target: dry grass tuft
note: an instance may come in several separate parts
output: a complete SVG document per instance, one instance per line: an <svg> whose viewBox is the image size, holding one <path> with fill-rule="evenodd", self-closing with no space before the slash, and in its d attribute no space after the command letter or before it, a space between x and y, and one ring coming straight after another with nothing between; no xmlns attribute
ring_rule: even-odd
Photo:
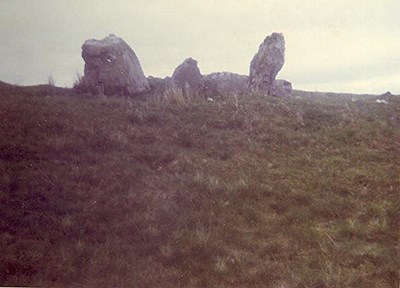
<svg viewBox="0 0 400 288"><path fill-rule="evenodd" d="M177 86L173 86L166 89L162 96L162 102L166 103L167 104L175 104L185 106L187 105L194 100L197 100L202 98L202 97L199 92L187 89L184 89Z"/></svg>

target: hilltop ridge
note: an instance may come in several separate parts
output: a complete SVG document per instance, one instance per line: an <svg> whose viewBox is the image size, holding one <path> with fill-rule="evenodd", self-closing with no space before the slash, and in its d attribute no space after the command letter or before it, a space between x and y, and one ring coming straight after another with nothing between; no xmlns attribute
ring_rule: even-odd
<svg viewBox="0 0 400 288"><path fill-rule="evenodd" d="M70 90L58 90L61 94L38 94L38 87L22 88L1 84L0 99L0 247L0 286L172 287L396 287L399 283L398 242L400 142L400 97L386 97L388 104L377 104L374 97L358 97L355 102L349 97L305 94L298 97L265 97L260 94L216 96L211 100L177 94L164 95L154 94L143 97L107 97L85 94L75 94Z"/></svg>

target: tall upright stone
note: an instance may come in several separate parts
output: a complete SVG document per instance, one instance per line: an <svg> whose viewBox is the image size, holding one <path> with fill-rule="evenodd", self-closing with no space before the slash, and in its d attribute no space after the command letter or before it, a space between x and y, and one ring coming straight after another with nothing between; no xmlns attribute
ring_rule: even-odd
<svg viewBox="0 0 400 288"><path fill-rule="evenodd" d="M266 38L260 46L258 51L253 58L250 64L249 83L249 87L251 91L255 91L268 94L272 92L274 80L275 80L278 73L284 65L285 43L284 37L282 33L272 33L271 35L266 37Z"/></svg>
<svg viewBox="0 0 400 288"><path fill-rule="evenodd" d="M85 41L82 47L82 56L85 62L84 75L82 79L82 88L87 91L95 93L103 93L106 95L134 95L148 91L150 88L148 81L144 74L139 61L135 53L123 39L112 34L101 40L92 39Z"/></svg>
<svg viewBox="0 0 400 288"><path fill-rule="evenodd" d="M175 87L179 88L186 92L203 92L204 88L204 81L199 68L198 69L197 61L192 58L188 58L175 69L171 78L171 84Z"/></svg>

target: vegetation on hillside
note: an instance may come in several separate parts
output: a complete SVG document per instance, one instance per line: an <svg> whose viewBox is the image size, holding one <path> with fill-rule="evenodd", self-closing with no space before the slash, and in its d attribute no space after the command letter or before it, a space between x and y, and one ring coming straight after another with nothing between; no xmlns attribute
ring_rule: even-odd
<svg viewBox="0 0 400 288"><path fill-rule="evenodd" d="M256 95L217 97L211 100L170 95L129 98L50 93L46 96L13 89L0 90L0 286L99 287L374 287L399 287L399 267L400 97L388 97L389 104L376 104L373 98L335 96L276 98Z"/></svg>

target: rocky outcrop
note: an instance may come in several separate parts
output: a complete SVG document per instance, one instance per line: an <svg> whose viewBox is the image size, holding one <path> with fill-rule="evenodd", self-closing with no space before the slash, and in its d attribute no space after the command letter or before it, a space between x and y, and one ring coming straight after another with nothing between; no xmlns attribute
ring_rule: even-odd
<svg viewBox="0 0 400 288"><path fill-rule="evenodd" d="M276 76L284 64L285 42L283 34L279 33L274 33L266 37L251 62L249 76L226 72L218 72L202 76L198 66L198 62L192 58L188 58L174 70L173 75L164 79L153 77L146 78L136 55L126 42L112 34L101 40L86 40L82 47L82 56L85 62L84 75L76 85L80 92L89 92L110 95L133 95L147 92L151 90L151 93L163 93L168 90L178 88L184 92L200 94L207 96L226 94L245 94L251 92L260 92L264 94L275 96L289 96L292 91L291 83L285 80L275 80Z"/></svg>
<svg viewBox="0 0 400 288"><path fill-rule="evenodd" d="M147 78L145 77L139 61L135 53L124 40L112 34L101 40L95 40L93 39L85 41L82 47L82 56L85 62L84 75L82 79L82 88L88 92L97 93L101 93L107 95L134 95L148 91L150 88Z"/></svg>
<svg viewBox="0 0 400 288"><path fill-rule="evenodd" d="M207 96L227 94L243 94L248 92L248 81L249 77L248 76L227 72L216 72L218 73L213 73L203 76L205 83L205 92Z"/></svg>
<svg viewBox="0 0 400 288"><path fill-rule="evenodd" d="M260 46L258 51L253 58L250 65L249 82L249 88L251 91L255 91L267 94L271 94L273 86L274 81L278 73L283 66L284 62L285 46L285 42L283 34L279 33L272 33L272 35L268 36L263 42Z"/></svg>
<svg viewBox="0 0 400 288"><path fill-rule="evenodd" d="M289 81L278 79L280 80L274 80L270 94L272 96L290 96L292 92L292 85Z"/></svg>
<svg viewBox="0 0 400 288"><path fill-rule="evenodd" d="M204 88L204 81L197 64L197 61L191 58L187 58L186 60L175 69L171 78L170 85L181 89L185 92L193 92L197 93L199 92L203 92Z"/></svg>

